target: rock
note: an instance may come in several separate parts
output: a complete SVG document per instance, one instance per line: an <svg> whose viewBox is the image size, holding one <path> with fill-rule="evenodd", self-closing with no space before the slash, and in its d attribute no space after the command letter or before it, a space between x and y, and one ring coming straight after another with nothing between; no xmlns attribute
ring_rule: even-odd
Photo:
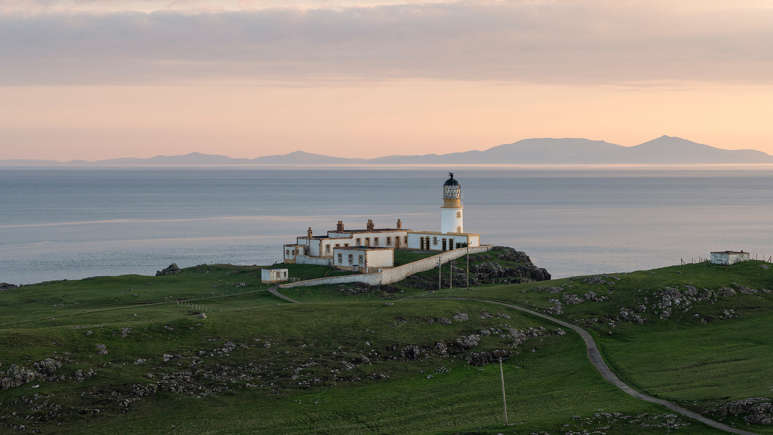
<svg viewBox="0 0 773 435"><path fill-rule="evenodd" d="M403 359L412 360L416 360L420 358L422 352L420 348L416 345L407 345L402 348L400 354Z"/></svg>
<svg viewBox="0 0 773 435"><path fill-rule="evenodd" d="M486 284L509 284L548 280L552 277L544 268L537 268L526 254L513 248L497 246L486 252L486 260L470 262L469 282L472 287ZM437 274L416 274L407 278L403 283L409 287L428 290L436 290L438 286ZM456 273L452 278L455 286L462 287L467 284L467 275L466 266L455 268ZM444 286L448 283L448 277L443 276ZM489 259L492 255L495 259Z"/></svg>
<svg viewBox="0 0 773 435"><path fill-rule="evenodd" d="M52 358L46 358L46 359L33 363L33 368L40 374L47 377L53 376L56 372L63 365L58 361Z"/></svg>
<svg viewBox="0 0 773 435"><path fill-rule="evenodd" d="M177 274L181 272L181 270L176 263L172 263L167 267L161 270L157 271L155 276L162 276L173 275Z"/></svg>
<svg viewBox="0 0 773 435"><path fill-rule="evenodd" d="M724 297L729 297L736 296L737 293L734 289L726 287L724 287L719 290L720 295Z"/></svg>
<svg viewBox="0 0 773 435"><path fill-rule="evenodd" d="M723 309L722 313L720 317L725 320L739 317L738 313L733 309Z"/></svg>
<svg viewBox="0 0 773 435"><path fill-rule="evenodd" d="M146 359L142 358L137 358L139 359L135 360L134 365L141 365L145 363L146 361Z"/></svg>
<svg viewBox="0 0 773 435"><path fill-rule="evenodd" d="M121 336L122 338L126 338L129 334L131 332L131 328L126 327L121 329Z"/></svg>
<svg viewBox="0 0 773 435"><path fill-rule="evenodd" d="M207 319L207 317L206 313L200 313L196 315L197 318L202 319Z"/></svg>
<svg viewBox="0 0 773 435"><path fill-rule="evenodd" d="M441 342L437 342L434 347L435 352L442 356L447 356L448 354L448 349L445 343Z"/></svg>
<svg viewBox="0 0 773 435"><path fill-rule="evenodd" d="M106 355L109 353L105 344L96 344L95 347L99 355Z"/></svg>
<svg viewBox="0 0 773 435"><path fill-rule="evenodd" d="M91 330L87 330L85 333L86 336L90 336L94 334L95 333Z"/></svg>
<svg viewBox="0 0 773 435"><path fill-rule="evenodd" d="M480 335L472 334L468 336L464 336L457 338L455 342L464 349L469 349L478 346L480 339Z"/></svg>
<svg viewBox="0 0 773 435"><path fill-rule="evenodd" d="M728 402L715 409L714 412L722 417L734 416L735 417L742 417L748 424L773 425L773 399L762 397L757 397Z"/></svg>
<svg viewBox="0 0 773 435"><path fill-rule="evenodd" d="M173 359L174 357L174 355L165 353L162 356L163 362L167 362Z"/></svg>
<svg viewBox="0 0 773 435"><path fill-rule="evenodd" d="M484 311L483 310L480 314L480 319L483 320L493 318L493 316L491 313Z"/></svg>
<svg viewBox="0 0 773 435"><path fill-rule="evenodd" d="M469 319L469 315L466 313L457 313L452 316L453 320L459 322L468 321Z"/></svg>
<svg viewBox="0 0 773 435"><path fill-rule="evenodd" d="M585 300L581 297L577 295L573 294L563 294L562 299L563 299L565 303L572 305L579 304L583 303Z"/></svg>
<svg viewBox="0 0 773 435"><path fill-rule="evenodd" d="M25 367L13 364L6 370L4 377L0 378L0 389L5 390L20 386L35 380L38 375L35 371Z"/></svg>
<svg viewBox="0 0 773 435"><path fill-rule="evenodd" d="M438 319L438 322L444 325L451 325L452 323L452 321L451 320L447 318L442 317Z"/></svg>

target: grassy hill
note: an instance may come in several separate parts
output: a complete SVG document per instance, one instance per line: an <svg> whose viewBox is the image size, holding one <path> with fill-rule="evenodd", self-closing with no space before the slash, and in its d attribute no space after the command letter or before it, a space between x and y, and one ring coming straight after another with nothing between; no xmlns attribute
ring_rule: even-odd
<svg viewBox="0 0 773 435"><path fill-rule="evenodd" d="M628 396L603 380L587 360L581 338L548 322L485 303L442 299L461 296L506 301L538 309L586 327L596 336L610 365L628 382L649 393L672 400L747 430L773 434L772 426L748 420L756 412L753 404L726 405L742 399L773 396L773 294L773 270L763 263L751 262L726 268L700 264L631 273L429 291L410 287L408 282L378 289L347 285L283 290L303 304L289 304L272 297L258 281L257 267L200 266L162 277L126 276L43 283L0 292L0 432L35 431L46 433L366 433L508 433L601 431L607 433L711 433L715 431ZM502 356L511 426L504 426L497 359ZM290 275L310 277L331 273L328 268L294 265ZM471 263L488 264L497 258L483 254Z"/></svg>

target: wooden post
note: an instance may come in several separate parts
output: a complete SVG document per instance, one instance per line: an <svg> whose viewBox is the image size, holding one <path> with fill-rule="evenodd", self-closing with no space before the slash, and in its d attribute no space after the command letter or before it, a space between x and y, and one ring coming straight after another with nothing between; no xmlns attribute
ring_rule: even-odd
<svg viewBox="0 0 773 435"><path fill-rule="evenodd" d="M467 289L471 288L470 287L470 273L469 254L469 247L468 245L466 249L467 277ZM468 242L469 244L469 239Z"/></svg>
<svg viewBox="0 0 773 435"><path fill-rule="evenodd" d="M449 284L449 288L453 289L453 260L449 261L449 279L450 283Z"/></svg>
<svg viewBox="0 0 773 435"><path fill-rule="evenodd" d="M504 377L503 372L502 359L500 356L499 359L500 370L501 380L502 394L505 424L508 425L509 423L507 409L506 395Z"/></svg>
<svg viewBox="0 0 773 435"><path fill-rule="evenodd" d="M438 290L442 289L442 272L441 261L440 257L438 257Z"/></svg>

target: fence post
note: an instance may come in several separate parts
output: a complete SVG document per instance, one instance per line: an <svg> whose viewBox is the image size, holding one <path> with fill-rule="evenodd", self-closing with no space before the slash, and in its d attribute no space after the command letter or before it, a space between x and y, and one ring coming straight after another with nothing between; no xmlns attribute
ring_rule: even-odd
<svg viewBox="0 0 773 435"><path fill-rule="evenodd" d="M441 259L442 258L438 257L438 290L442 289L442 274Z"/></svg>
<svg viewBox="0 0 773 435"><path fill-rule="evenodd" d="M509 423L507 409L506 394L504 378L503 372L502 359L500 356L499 358L500 374L501 378L502 396L504 413L505 423L507 426Z"/></svg>
<svg viewBox="0 0 773 435"><path fill-rule="evenodd" d="M467 246L466 249L466 255L467 277L466 275L467 281L467 288L469 291L470 285L470 273L469 254L469 246Z"/></svg>

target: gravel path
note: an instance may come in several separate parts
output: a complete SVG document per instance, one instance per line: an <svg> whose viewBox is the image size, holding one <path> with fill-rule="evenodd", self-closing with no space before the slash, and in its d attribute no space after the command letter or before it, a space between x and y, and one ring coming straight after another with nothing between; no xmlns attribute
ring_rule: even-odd
<svg viewBox="0 0 773 435"><path fill-rule="evenodd" d="M606 381L611 383L632 397L663 406L683 416L694 420L716 429L730 433L745 435L756 435L755 433L742 430L729 426L682 407L672 402L654 397L637 391L617 377L605 362L592 336L584 329L578 326L539 312L516 305L490 300L470 298L455 298L449 297L440 299L468 301L499 305L547 320L574 331L581 336L586 346L588 359ZM301 303L278 292L277 287L271 287L268 292L283 300L294 303Z"/></svg>
<svg viewBox="0 0 773 435"><path fill-rule="evenodd" d="M672 402L654 397L637 391L617 377L605 362L592 336L583 328L547 315L516 305L496 301L470 298L443 298L445 299L462 300L493 304L499 305L519 311L544 319L575 331L581 336L586 346L588 358L604 379L611 383L632 397L663 406L677 413L716 429L731 433L747 435L755 435L755 433L742 430L729 426L682 407Z"/></svg>

